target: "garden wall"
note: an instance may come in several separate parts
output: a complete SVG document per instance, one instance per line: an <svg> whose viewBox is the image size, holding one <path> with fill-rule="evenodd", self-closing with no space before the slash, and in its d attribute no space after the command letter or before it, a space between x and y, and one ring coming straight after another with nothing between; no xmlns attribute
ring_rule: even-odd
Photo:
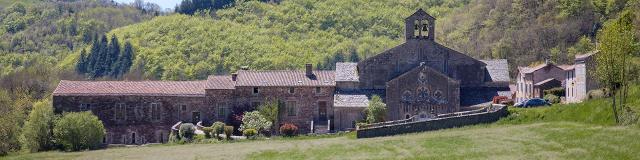
<svg viewBox="0 0 640 160"><path fill-rule="evenodd" d="M400 124L392 125L381 126L372 128L361 129L357 131L357 138L368 138L386 136L401 134L429 131L442 129L459 127L469 125L494 122L507 115L508 114L507 107L500 107L499 109L489 112L472 114L454 117L444 118L425 121L415 122L409 122Z"/></svg>

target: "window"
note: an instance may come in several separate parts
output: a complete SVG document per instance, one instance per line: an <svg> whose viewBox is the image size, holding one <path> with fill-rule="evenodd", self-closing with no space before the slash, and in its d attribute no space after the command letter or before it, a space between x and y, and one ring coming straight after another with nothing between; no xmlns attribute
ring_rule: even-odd
<svg viewBox="0 0 640 160"><path fill-rule="evenodd" d="M289 92L290 94L294 94L295 92L295 88L293 87L289 87Z"/></svg>
<svg viewBox="0 0 640 160"><path fill-rule="evenodd" d="M317 94L321 94L322 92L322 91L321 87L315 87L315 93Z"/></svg>
<svg viewBox="0 0 640 160"><path fill-rule="evenodd" d="M114 112L114 120L123 120L127 118L125 118L126 114L126 109L125 104L121 103L117 103L119 104L116 104L116 106L114 110L115 114Z"/></svg>
<svg viewBox="0 0 640 160"><path fill-rule="evenodd" d="M83 103L83 104L80 105L80 110L83 111L90 110L90 106L92 105L88 104Z"/></svg>
<svg viewBox="0 0 640 160"><path fill-rule="evenodd" d="M187 106L183 104L181 106L181 111L183 111L183 112L187 110Z"/></svg>
<svg viewBox="0 0 640 160"><path fill-rule="evenodd" d="M226 110L224 106L219 106L218 111L218 117L224 117L225 115L225 110Z"/></svg>
<svg viewBox="0 0 640 160"><path fill-rule="evenodd" d="M161 109L158 103L151 103L151 119L155 121L157 121L161 119Z"/></svg>
<svg viewBox="0 0 640 160"><path fill-rule="evenodd" d="M290 116L296 116L297 114L296 102L294 101L288 101L286 105L287 111L287 115Z"/></svg>
<svg viewBox="0 0 640 160"><path fill-rule="evenodd" d="M253 94L258 94L259 92L259 88L258 87L254 87L253 90Z"/></svg>

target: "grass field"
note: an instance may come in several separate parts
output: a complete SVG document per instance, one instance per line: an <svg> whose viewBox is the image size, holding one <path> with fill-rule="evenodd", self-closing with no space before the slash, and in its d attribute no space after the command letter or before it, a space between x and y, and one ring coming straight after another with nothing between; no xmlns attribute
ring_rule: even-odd
<svg viewBox="0 0 640 160"><path fill-rule="evenodd" d="M124 148L118 148L81 152L61 152L57 151L27 154L15 154L1 159L123 159L282 159L640 159L640 129L639 125L621 126L616 125L607 99L598 99L577 104L555 105L551 107L520 109L522 108L509 108L510 115L496 123L479 125L428 132L377 138L355 139L353 134L334 136L311 137L303 136L294 139L280 138L269 140L245 141L234 143L176 145L164 145ZM630 106L637 111L640 106L640 99L630 98ZM640 97L640 87L633 87L630 97Z"/></svg>
<svg viewBox="0 0 640 160"><path fill-rule="evenodd" d="M430 132L378 138L364 139L355 139L350 136L344 136L329 138L293 140L280 139L276 140L218 144L170 145L111 149L71 153L59 152L50 152L16 155L3 158L12 159L182 159L444 159L616 159L632 159L640 157L640 141L636 140L640 137L640 128L633 126L626 127L593 125L571 122L545 122L539 123L513 125L509 124L500 124L482 125Z"/></svg>

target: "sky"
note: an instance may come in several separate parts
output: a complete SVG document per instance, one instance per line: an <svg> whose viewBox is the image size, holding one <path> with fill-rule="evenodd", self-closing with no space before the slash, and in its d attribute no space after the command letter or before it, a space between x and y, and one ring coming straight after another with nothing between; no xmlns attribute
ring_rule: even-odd
<svg viewBox="0 0 640 160"><path fill-rule="evenodd" d="M160 9L164 9L168 8L172 9L183 0L144 0L145 2L149 2L157 4L162 8ZM130 3L134 1L135 0L115 0L116 2L121 3Z"/></svg>

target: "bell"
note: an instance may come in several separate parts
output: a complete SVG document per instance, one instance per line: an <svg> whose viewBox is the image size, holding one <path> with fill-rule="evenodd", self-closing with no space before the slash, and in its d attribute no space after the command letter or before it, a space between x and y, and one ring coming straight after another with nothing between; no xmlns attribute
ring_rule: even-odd
<svg viewBox="0 0 640 160"><path fill-rule="evenodd" d="M413 29L418 30L419 29L418 24L413 25L416 27Z"/></svg>
<svg viewBox="0 0 640 160"><path fill-rule="evenodd" d="M427 28L427 24L423 24L422 32L423 31L427 31L428 29Z"/></svg>

